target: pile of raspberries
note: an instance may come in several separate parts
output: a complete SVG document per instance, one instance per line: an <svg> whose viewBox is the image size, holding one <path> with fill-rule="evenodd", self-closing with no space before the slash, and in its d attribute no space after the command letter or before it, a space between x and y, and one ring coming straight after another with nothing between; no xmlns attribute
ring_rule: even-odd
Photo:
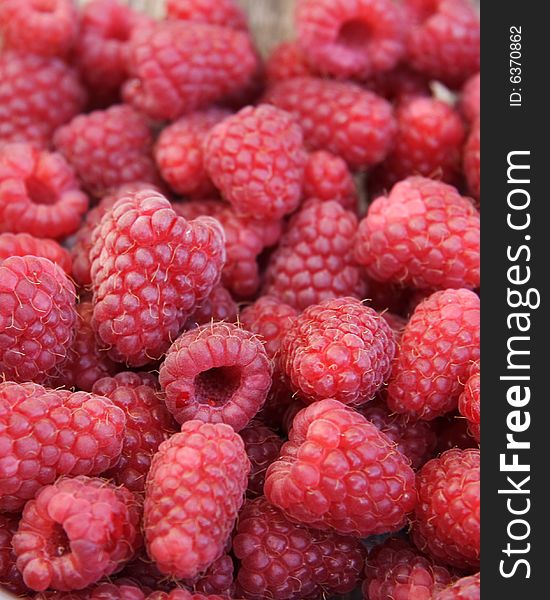
<svg viewBox="0 0 550 600"><path fill-rule="evenodd" d="M343 597L370 600L478 600L480 592L480 86L479 17L471 0L295 0L295 39L278 45L263 61L238 0L166 0L166 18L158 21L117 0L92 0L78 9L74 0L0 0L0 586L9 593L38 600L324 600Z"/></svg>

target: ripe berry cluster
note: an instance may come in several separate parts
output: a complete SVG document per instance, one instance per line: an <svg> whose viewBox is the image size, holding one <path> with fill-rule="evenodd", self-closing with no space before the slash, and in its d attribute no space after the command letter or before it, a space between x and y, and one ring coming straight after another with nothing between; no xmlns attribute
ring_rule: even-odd
<svg viewBox="0 0 550 600"><path fill-rule="evenodd" d="M166 0L166 18L156 21L119 0L91 0L78 9L75 0L0 0L0 586L15 595L45 600L311 600L357 593L367 600L479 600L480 330L480 203L479 18L470 0L295 0L295 38L275 47L263 63L238 0ZM438 81L453 93L435 97Z"/></svg>

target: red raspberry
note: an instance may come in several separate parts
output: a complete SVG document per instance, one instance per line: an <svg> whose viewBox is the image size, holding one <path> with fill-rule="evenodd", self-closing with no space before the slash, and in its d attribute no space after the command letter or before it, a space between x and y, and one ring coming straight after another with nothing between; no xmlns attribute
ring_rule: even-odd
<svg viewBox="0 0 550 600"><path fill-rule="evenodd" d="M224 321L229 323L233 323L237 321L238 311L238 307L228 291L221 284L213 288L210 294L200 305L188 319L185 327L188 329L218 321Z"/></svg>
<svg viewBox="0 0 550 600"><path fill-rule="evenodd" d="M233 589L234 581L234 567L232 558L229 554L224 554L210 565L204 574L195 579L191 586L195 593L209 595L220 595L226 598L230 597Z"/></svg>
<svg viewBox="0 0 550 600"><path fill-rule="evenodd" d="M244 11L235 0L166 0L167 18L221 26L239 30L248 30L246 15Z"/></svg>
<svg viewBox="0 0 550 600"><path fill-rule="evenodd" d="M468 186L468 190L471 195L479 201L480 197L480 120L478 119L473 125L464 149L464 170Z"/></svg>
<svg viewBox="0 0 550 600"><path fill-rule="evenodd" d="M60 154L37 150L30 144L17 143L0 146L0 232L29 233L37 237L60 238L77 231L82 216L88 208L88 198L79 188L73 170Z"/></svg>
<svg viewBox="0 0 550 600"><path fill-rule="evenodd" d="M297 41L284 41L275 47L271 52L266 61L266 74L268 82L272 84L281 81L298 77L313 75L311 68L307 63Z"/></svg>
<svg viewBox="0 0 550 600"><path fill-rule="evenodd" d="M418 499L412 533L414 542L421 551L426 552L439 560L462 569L479 567L480 541L480 454L478 449L461 450L453 449L426 463L417 476L417 485Z"/></svg>
<svg viewBox="0 0 550 600"><path fill-rule="evenodd" d="M216 186L233 206L237 212L269 220L279 219L296 209L301 199L303 174L307 156L303 147L303 137L300 127L288 113L270 105L261 105L256 107L249 106L213 127L207 135L204 144L204 163L207 171Z"/></svg>
<svg viewBox="0 0 550 600"><path fill-rule="evenodd" d="M458 402L458 406L460 413L469 421L469 429L473 437L479 442L480 440L480 364L479 360L471 365L468 372L468 377L465 384L464 390L460 396Z"/></svg>
<svg viewBox="0 0 550 600"><path fill-rule="evenodd" d="M257 68L258 59L248 33L219 26L175 21L157 22L154 26L140 29L133 35L129 50L130 79L123 88L123 97L152 118L174 120L183 114L212 104L246 85L252 78Z"/></svg>
<svg viewBox="0 0 550 600"><path fill-rule="evenodd" d="M66 56L71 49L76 39L78 31L78 16L73 0L1 0L0 5L0 34L5 50L15 50L47 57L56 56Z"/></svg>
<svg viewBox="0 0 550 600"><path fill-rule="evenodd" d="M480 115L480 73L478 73L467 80L462 89L459 101L459 107L461 112L469 123L474 123Z"/></svg>
<svg viewBox="0 0 550 600"><path fill-rule="evenodd" d="M264 403L271 383L271 365L261 342L251 333L230 323L211 323L184 333L171 346L160 368L160 384L166 396L166 405L178 422L183 423L188 420L195 419L211 423L226 423L238 431L247 425Z"/></svg>
<svg viewBox="0 0 550 600"><path fill-rule="evenodd" d="M332 529L342 533L364 537L374 534L397 531L405 525L407 513L413 510L416 500L414 473L407 458L397 451L394 443L357 412L332 398L317 402L298 413L294 419L287 443L283 445L280 456L268 469L264 488L267 499L286 513L291 519L319 529Z"/></svg>
<svg viewBox="0 0 550 600"><path fill-rule="evenodd" d="M0 379L43 382L66 360L75 335L76 311L76 293L73 283L59 267L47 259L28 255L23 257L10 257L0 263Z"/></svg>
<svg viewBox="0 0 550 600"><path fill-rule="evenodd" d="M369 207L368 213L359 225L356 241L355 251L356 261L365 266L367 274L375 280L410 285L417 288L478 288L480 281L480 216L470 200L459 195L456 189L444 183L421 177L409 177L394 186L389 195L377 198Z"/></svg>
<svg viewBox="0 0 550 600"><path fill-rule="evenodd" d="M278 247L271 257L266 273L264 292L300 310L328 299L351 295L362 297L365 292L359 268L354 260L353 252L354 240L357 230L357 218L351 211L347 211L336 201L321 201L313 199L306 203L292 219Z"/></svg>
<svg viewBox="0 0 550 600"><path fill-rule="evenodd" d="M470 0L405 0L404 5L412 17L413 26L409 33L407 49L409 62L417 70L452 87L457 87L463 84L466 79L480 70L480 23L476 10Z"/></svg>
<svg viewBox="0 0 550 600"><path fill-rule="evenodd" d="M135 497L123 487L116 487L101 478L77 477L73 478L62 478L55 483L40 490L34 500L29 501L25 507L17 532L13 538L13 545L17 560L17 568L21 571L25 583L32 589L40 591L50 588L65 591L82 589L98 580L115 572L132 557L135 549L141 545L141 537L139 529L140 514Z"/></svg>
<svg viewBox="0 0 550 600"><path fill-rule="evenodd" d="M309 77L300 77L278 83L268 90L265 100L293 114L302 127L306 146L311 150L326 150L344 159L352 169L363 169L380 162L385 158L393 144L396 128L391 105L385 100L353 84Z"/></svg>
<svg viewBox="0 0 550 600"><path fill-rule="evenodd" d="M464 289L454 290L450 289L434 293L417 307L404 331L388 388L388 406L393 411L426 420L431 420L456 408L458 399L464 385L471 362L479 359L480 329L480 299L474 292Z"/></svg>
<svg viewBox="0 0 550 600"><path fill-rule="evenodd" d="M359 580L365 557L365 550L359 540L329 532L314 531L288 520L282 511L268 503L264 496L251 501L247 501L242 509L233 542L233 551L240 563L237 578L236 594L250 600L261 600L268 598L275 600L297 600L311 598L331 597L335 594L344 594L353 590Z"/></svg>
<svg viewBox="0 0 550 600"><path fill-rule="evenodd" d="M4 382L0 384L0 428L2 432L0 460L0 511L12 512L21 509L27 500L34 497L39 489L54 482L59 475L97 475L109 468L118 458L121 451L125 420L124 413L105 398L83 392L72 393L65 390L50 390L36 384ZM17 423L17 427L7 427L11 423Z"/></svg>
<svg viewBox="0 0 550 600"><path fill-rule="evenodd" d="M72 261L70 253L58 243L53 240L45 238L37 238L29 234L25 233L14 234L10 233L0 233L0 263L11 256L18 256L22 257L28 255L45 258L56 264L64 270L66 274L70 275L72 268Z"/></svg>
<svg viewBox="0 0 550 600"><path fill-rule="evenodd" d="M19 516L3 515L0 514L0 591L6 591L21 597L29 597L32 593L23 582L21 574L17 568L15 563L16 559L12 546L12 538L18 527Z"/></svg>
<svg viewBox="0 0 550 600"><path fill-rule="evenodd" d="M245 329L258 335L265 346L266 353L270 359L278 358L281 342L284 336L294 324L298 314L297 310L271 296L265 295L259 298L256 302L246 307L240 315L240 323Z"/></svg>
<svg viewBox="0 0 550 600"><path fill-rule="evenodd" d="M196 576L222 555L244 497L250 466L242 440L231 427L224 424L214 424L193 420L183 424L181 433L176 434L162 444L154 457L147 481L144 511L144 527L149 554L156 562L161 572L178 577L188 578Z"/></svg>
<svg viewBox="0 0 550 600"><path fill-rule="evenodd" d="M213 217L223 226L226 242L227 260L222 273L223 286L237 298L248 298L256 293L260 285L259 267L256 259L264 249L277 243L282 233L282 221L261 221L257 219L237 214L231 206L217 201L195 201L173 204L174 211L188 219L193 219L201 215L208 215Z"/></svg>
<svg viewBox="0 0 550 600"><path fill-rule="evenodd" d="M93 327L102 342L111 348L109 352L114 360L123 361L132 366L140 366L161 358L173 339L177 338L187 319L218 282L225 259L223 233L217 222L207 217L190 222L177 215L163 196L153 190L143 190L123 195L103 217L93 234L93 246L90 252L94 299Z"/></svg>
<svg viewBox="0 0 550 600"><path fill-rule="evenodd" d="M252 420L240 433L245 445L246 451L251 464L247 493L247 497L252 498L263 495L263 491L265 476L267 469L272 462L278 458L283 441L273 430L258 421Z"/></svg>
<svg viewBox="0 0 550 600"><path fill-rule="evenodd" d="M5 51L0 54L0 144L11 142L31 142L40 147L49 148L52 135L56 128L68 121L81 111L86 101L86 94L78 79L77 72L58 59L42 57L30 54Z"/></svg>
<svg viewBox="0 0 550 600"><path fill-rule="evenodd" d="M46 592L34 595L34 600L145 600L145 596L144 591L133 585L128 581L124 581L117 579L116 583L100 583L92 587L81 591L65 592Z"/></svg>
<svg viewBox="0 0 550 600"><path fill-rule="evenodd" d="M360 408L359 411L367 420L373 424L397 445L397 449L404 455L409 458L413 469L418 469L432 456L437 444L437 437L433 427L425 421L413 421L402 415L397 415L389 410L383 401L375 400Z"/></svg>
<svg viewBox="0 0 550 600"><path fill-rule="evenodd" d="M379 314L356 299L347 297L331 300L309 307L297 318L293 327L281 341L281 367L292 386L306 402L310 403L333 397L346 404L359 405L371 399L389 375L395 351L394 337L391 328Z"/></svg>
<svg viewBox="0 0 550 600"><path fill-rule="evenodd" d="M411 175L436 176L443 181L455 184L460 180L462 149L465 133L460 115L445 102L431 98L415 97L403 101L396 111L398 130L394 147L386 159L369 178L370 189L383 190L390 189L397 182Z"/></svg>
<svg viewBox="0 0 550 600"><path fill-rule="evenodd" d="M334 200L341 204L345 209L356 211L358 203L358 195L354 180L352 175L343 159L325 151L318 151L310 154L304 171L303 194L306 199L315 198L324 201Z"/></svg>
<svg viewBox="0 0 550 600"><path fill-rule="evenodd" d="M449 414L439 418L434 421L434 426L437 432L438 442L435 454L436 456L448 450L455 448L463 449L478 448L479 445L469 432L470 427L467 420L457 413L449 413Z"/></svg>
<svg viewBox="0 0 550 600"><path fill-rule="evenodd" d="M227 600L227 597L218 595L205 595L198 593L194 593L182 588L177 588L169 592L154 592L147 597L146 600Z"/></svg>
<svg viewBox="0 0 550 600"><path fill-rule="evenodd" d="M373 550L368 556L365 572L366 579L363 584L363 599L370 600L406 599L411 600L430 600L439 591L450 585L453 580L452 576L445 567L437 565L430 559L423 556L405 540L396 538L391 538Z"/></svg>
<svg viewBox="0 0 550 600"><path fill-rule="evenodd" d="M202 142L209 130L215 125L230 115L229 111L218 108L212 108L207 110L195 112L185 116L162 131L155 145L154 153L156 162L162 177L177 194L196 196L203 196L216 192L203 164L203 155Z"/></svg>
<svg viewBox="0 0 550 600"><path fill-rule="evenodd" d="M104 476L110 478L118 485L122 485L135 492L144 491L146 478L153 457L161 443L165 440L177 429L160 396L157 384L153 377L145 378L136 373L124 372L111 377L104 377L97 380L93 386L93 393L108 398L126 413L126 424L122 451L118 461Z"/></svg>
<svg viewBox="0 0 550 600"><path fill-rule="evenodd" d="M138 27L146 25L150 20L147 16L116 0L90 0L81 9L80 31L75 49L76 62L82 79L92 95L92 104L97 107L106 106L118 101L120 88L128 76L127 60L129 41L133 33Z"/></svg>
<svg viewBox="0 0 550 600"><path fill-rule="evenodd" d="M298 42L308 61L317 71L342 78L354 77L364 79L378 72L391 70L405 54L404 23L400 9L390 0L308 0L298 0L295 14Z"/></svg>
<svg viewBox="0 0 550 600"><path fill-rule="evenodd" d="M365 84L368 89L380 96L395 102L401 102L411 97L424 96L431 97L431 91L428 79L423 75L413 70L406 63L402 63L390 71L379 73L367 80Z"/></svg>
<svg viewBox="0 0 550 600"><path fill-rule="evenodd" d="M100 196L106 193L110 188L137 181L149 182L153 183L157 181L156 169L151 155L152 135L147 119L129 106L123 105L115 105L103 111L97 111L84 115L80 115L56 132L54 139L57 148L74 167L84 187L92 194Z"/></svg>
<svg viewBox="0 0 550 600"><path fill-rule="evenodd" d="M445 589L439 592L434 598L434 600L480 600L480 572L472 576L463 577Z"/></svg>

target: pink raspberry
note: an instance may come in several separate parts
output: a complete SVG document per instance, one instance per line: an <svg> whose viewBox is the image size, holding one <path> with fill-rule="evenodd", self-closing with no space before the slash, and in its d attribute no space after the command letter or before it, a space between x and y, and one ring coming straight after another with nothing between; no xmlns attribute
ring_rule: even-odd
<svg viewBox="0 0 550 600"><path fill-rule="evenodd" d="M188 420L195 419L211 423L226 423L238 431L247 425L264 403L271 383L271 365L261 342L254 334L229 323L211 323L183 333L169 349L161 366L159 376L161 386L165 394L166 405L178 422L183 423Z"/></svg>
<svg viewBox="0 0 550 600"><path fill-rule="evenodd" d="M86 94L78 78L76 71L57 58L47 58L25 53L5 51L0 54L0 144L12 142L33 142L37 147L48 148L55 129L71 119L83 109L86 99Z"/></svg>
<svg viewBox="0 0 550 600"><path fill-rule="evenodd" d="M303 174L307 156L303 147L303 137L300 127L288 113L271 105L262 105L255 107L247 107L213 127L207 135L204 144L204 162L206 170L216 186L237 212L269 220L279 219L296 209L301 199Z"/></svg>
<svg viewBox="0 0 550 600"><path fill-rule="evenodd" d="M258 58L249 35L245 32L219 26L178 21L165 21L136 31L131 40L129 50L129 62L131 78L123 87L123 98L152 118L161 120L166 119L174 120L186 113L213 104L246 85L251 80L257 69Z"/></svg>
<svg viewBox="0 0 550 600"><path fill-rule="evenodd" d="M377 281L403 284L422 289L453 288L478 288L480 281L480 216L470 200L459 195L455 188L444 183L421 177L410 177L394 185L388 196L380 197L370 204L367 215L359 225L355 246L355 255L358 263L364 266L368 275Z"/></svg>
<svg viewBox="0 0 550 600"><path fill-rule="evenodd" d="M77 37L78 31L78 17L76 7L73 0L1 0L0 5L0 33L4 50L14 50L47 57L56 56L64 57L69 53Z"/></svg>
<svg viewBox="0 0 550 600"><path fill-rule="evenodd" d="M290 521L281 510L269 504L263 496L255 500L246 502L239 516L239 521L233 541L233 550L240 564L237 576L237 595L250 600L262 600L267 597L273 600L296 600L308 598L331 597L336 594L344 594L353 590L359 580L365 557L365 550L359 540L328 532L315 531Z"/></svg>
<svg viewBox="0 0 550 600"><path fill-rule="evenodd" d="M434 293L417 307L404 331L388 388L388 406L393 411L426 420L431 420L456 408L458 399L466 381L470 364L479 358L480 330L480 299L473 291L463 289L455 290L451 289Z"/></svg>
<svg viewBox="0 0 550 600"><path fill-rule="evenodd" d="M55 240L44 238L38 238L26 233L20 233L16 234L8 233L0 233L0 263L11 256L18 256L22 257L28 255L49 259L52 263L56 264L63 269L67 275L70 275L72 270L72 261L70 253Z"/></svg>
<svg viewBox="0 0 550 600"><path fill-rule="evenodd" d="M461 112L469 123L474 123L480 115L480 73L478 73L467 80L462 89L459 101L459 107Z"/></svg>
<svg viewBox="0 0 550 600"><path fill-rule="evenodd" d="M188 329L218 321L224 321L228 323L236 323L238 315L238 307L228 291L221 285L217 285L188 319L185 326Z"/></svg>
<svg viewBox="0 0 550 600"><path fill-rule="evenodd" d="M17 381L33 381L40 383L46 380L66 360L75 335L76 311L76 293L73 283L59 267L46 258L27 256L21 257L10 257L0 263L0 378Z"/></svg>
<svg viewBox="0 0 550 600"><path fill-rule="evenodd" d="M223 26L239 30L248 30L247 20L245 13L236 0L167 0L166 7L168 18L199 23Z"/></svg>
<svg viewBox="0 0 550 600"><path fill-rule="evenodd" d="M466 177L469 192L479 203L480 195L480 121L478 118L473 125L464 148L464 170Z"/></svg>
<svg viewBox="0 0 550 600"><path fill-rule="evenodd" d="M348 210L357 211L358 195L354 180L352 175L343 159L325 151L318 151L310 154L304 171L303 194L305 199L314 198L324 201L336 201Z"/></svg>
<svg viewBox="0 0 550 600"><path fill-rule="evenodd" d="M371 399L390 374L391 366L395 351L394 335L386 321L375 311L354 298L345 297L326 301L308 308L297 318L294 325L281 342L281 367L288 380L304 401L310 403L333 397L346 404L359 405Z"/></svg>
<svg viewBox="0 0 550 600"><path fill-rule="evenodd" d="M209 177L203 164L203 140L212 127L230 115L229 111L218 108L212 108L207 110L190 113L164 129L161 133L155 145L154 154L161 176L176 193L191 196L204 196L215 193L215 188Z"/></svg>
<svg viewBox="0 0 550 600"><path fill-rule="evenodd" d="M480 454L478 449L461 450L453 449L426 463L417 476L418 501L412 533L414 542L421 551L429 554L438 560L462 569L479 568L480 542Z"/></svg>
<svg viewBox="0 0 550 600"><path fill-rule="evenodd" d="M0 441L2 451L0 461L0 511L14 512L18 510L44 486L52 483L61 475L98 475L113 465L121 452L125 420L124 413L105 398L83 392L72 393L65 390L51 390L32 383L19 384L3 381L0 385L0 428L3 432ZM17 427L9 427L10 423L16 423Z"/></svg>
<svg viewBox="0 0 550 600"><path fill-rule="evenodd" d="M478 572L477 574L470 576L463 577L448 587L438 593L434 598L434 600L480 600L480 573Z"/></svg>
<svg viewBox="0 0 550 600"><path fill-rule="evenodd" d="M363 584L363 599L368 600L386 600L390 598L416 600L431 600L434 595L452 583L453 579L448 569L435 563L429 558L423 556L405 540L397 538L391 538L376 548L369 554L365 571L366 578Z"/></svg>
<svg viewBox="0 0 550 600"><path fill-rule="evenodd" d="M152 134L147 119L128 105L115 105L103 111L97 111L84 115L80 115L56 132L54 139L57 148L75 169L85 189L96 196L104 195L110 188L137 181L149 182L153 183L157 181L157 174L151 153L152 143Z"/></svg>
<svg viewBox="0 0 550 600"><path fill-rule="evenodd" d="M459 410L462 416L466 418L469 424L469 430L473 437L479 442L480 440L480 362L478 360L470 366L468 373L468 377L465 384L464 389L459 398L458 403Z"/></svg>
<svg viewBox="0 0 550 600"><path fill-rule="evenodd" d="M317 402L298 413L294 419L288 442L282 448L280 457L268 469L264 488L267 499L286 513L291 519L318 529L332 529L340 533L364 537L374 534L397 531L405 525L408 513L413 510L416 500L414 473L407 458L397 451L393 442L357 412L335 400L328 399Z"/></svg>
<svg viewBox="0 0 550 600"><path fill-rule="evenodd" d="M21 574L15 565L16 557L13 551L12 542L12 538L17 529L20 516L0 515L0 589L21 597L28 597L32 595L32 591L24 584Z"/></svg>
<svg viewBox="0 0 550 600"><path fill-rule="evenodd" d="M140 366L161 358L173 340L178 337L187 319L218 282L225 259L223 232L217 222L209 218L202 218L189 222L175 213L167 199L153 190L142 190L122 195L111 209L104 215L94 231L90 254L94 299L93 327L102 342L110 348L109 353L114 360L124 361L131 366Z"/></svg>
<svg viewBox="0 0 550 600"><path fill-rule="evenodd" d="M266 73L267 79L270 84L297 77L303 77L313 75L312 69L307 63L297 41L284 41L275 47L268 56L266 62Z"/></svg>
<svg viewBox="0 0 550 600"><path fill-rule="evenodd" d="M365 82L365 87L380 96L394 102L401 102L409 98L416 97L431 97L431 91L428 78L412 69L405 63L401 63L396 67L389 71L378 73Z"/></svg>
<svg viewBox="0 0 550 600"><path fill-rule="evenodd" d="M337 201L320 201L312 198L293 217L275 252L271 256L265 276L264 292L299 310L326 300L346 296L364 296L365 290L359 268L354 259L353 252L354 240L357 230L357 217L350 211L346 211Z"/></svg>
<svg viewBox="0 0 550 600"><path fill-rule="evenodd" d="M277 83L268 90L264 100L294 115L303 130L305 143L309 150L326 150L344 159L352 169L364 169L382 161L391 149L396 131L396 125L391 105L385 100L368 91L350 83L305 77L301 77Z"/></svg>
<svg viewBox="0 0 550 600"><path fill-rule="evenodd" d="M181 433L176 434L162 444L154 457L147 481L144 511L144 527L149 555L155 560L161 572L175 577L190 578L202 572L222 555L244 498L250 466L242 440L229 425L214 424L193 420L183 424Z"/></svg>
<svg viewBox="0 0 550 600"><path fill-rule="evenodd" d="M0 146L0 232L29 233L37 237L61 238L76 231L83 215L88 207L88 198L79 188L73 169L60 154L37 150L32 144L20 143Z"/></svg>
<svg viewBox="0 0 550 600"><path fill-rule="evenodd" d="M413 24L408 36L407 50L409 63L417 70L452 87L460 86L480 69L480 23L476 10L470 0L404 0L404 7L408 12Z"/></svg>
<svg viewBox="0 0 550 600"><path fill-rule="evenodd" d="M17 568L21 571L25 583L32 589L40 591L50 588L65 591L82 589L104 577L116 572L131 558L136 548L141 545L140 514L135 497L125 487L116 487L103 479L82 477L63 478L39 491L35 499L26 504L17 532L13 538L13 545L17 560Z"/></svg>

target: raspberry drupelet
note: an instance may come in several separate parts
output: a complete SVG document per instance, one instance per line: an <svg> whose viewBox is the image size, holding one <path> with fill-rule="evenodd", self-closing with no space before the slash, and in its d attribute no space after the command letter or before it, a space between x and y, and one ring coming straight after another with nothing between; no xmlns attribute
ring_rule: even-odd
<svg viewBox="0 0 550 600"><path fill-rule="evenodd" d="M466 178L469 193L477 200L479 206L480 194L480 119L478 118L472 126L471 130L464 148L464 171Z"/></svg>
<svg viewBox="0 0 550 600"><path fill-rule="evenodd" d="M471 576L467 576L460 579L435 595L434 600L480 600L480 573Z"/></svg>
<svg viewBox="0 0 550 600"><path fill-rule="evenodd" d="M242 439L230 426L223 424L214 424L193 420L183 424L181 433L176 434L162 444L153 459L147 480L143 522L149 556L154 560L162 573L181 578L192 578L202 572L222 555L244 498L250 467Z"/></svg>
<svg viewBox="0 0 550 600"><path fill-rule="evenodd" d="M468 377L465 383L464 389L458 400L458 407L461 415L467 419L469 432L479 443L480 439L480 361L478 360L471 365L468 372Z"/></svg>
<svg viewBox="0 0 550 600"><path fill-rule="evenodd" d="M221 26L239 30L248 30L247 20L245 13L236 0L167 0L166 4L167 18Z"/></svg>
<svg viewBox="0 0 550 600"><path fill-rule="evenodd" d="M178 422L183 423L188 420L195 419L212 423L226 423L238 431L247 425L263 405L271 384L271 365L262 343L254 334L229 323L211 323L183 333L168 350L160 369L159 381L164 392L167 407Z"/></svg>
<svg viewBox="0 0 550 600"><path fill-rule="evenodd" d="M33 590L42 591L48 588L64 591L80 590L121 569L142 543L140 531L140 511L136 498L124 486L116 487L103 479L82 477L62 478L55 483L40 490L35 498L27 503L12 543L17 559L16 563L26 584Z"/></svg>
<svg viewBox="0 0 550 600"><path fill-rule="evenodd" d="M398 531L407 523L407 514L414 509L416 501L415 478L408 459L397 450L393 442L357 412L335 400L328 399L317 402L298 413L294 419L287 443L283 445L280 457L268 468L264 488L267 499L282 510L293 520L318 529L330 529L340 533L363 537L375 534Z"/></svg>
<svg viewBox="0 0 550 600"><path fill-rule="evenodd" d="M71 275L72 267L72 260L69 251L54 240L46 238L38 238L26 233L20 233L16 234L8 233L0 233L0 263L11 256L17 256L22 257L28 255L45 258L62 268L67 275Z"/></svg>

